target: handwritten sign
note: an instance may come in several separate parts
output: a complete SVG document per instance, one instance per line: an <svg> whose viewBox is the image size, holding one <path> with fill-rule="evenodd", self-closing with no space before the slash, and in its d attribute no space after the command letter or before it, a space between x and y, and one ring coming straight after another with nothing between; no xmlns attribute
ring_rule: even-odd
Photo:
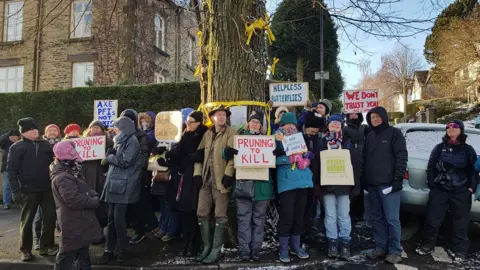
<svg viewBox="0 0 480 270"><path fill-rule="evenodd" d="M306 153L308 150L302 133L297 133L289 136L285 136L282 141L283 146L287 156L300 153Z"/></svg>
<svg viewBox="0 0 480 270"><path fill-rule="evenodd" d="M179 111L169 111L165 112L161 112L157 114L155 121L155 136L158 142L169 142L171 143L180 141L181 136L182 132L182 113Z"/></svg>
<svg viewBox="0 0 480 270"><path fill-rule="evenodd" d="M269 168L239 168L235 170L236 174L235 176L237 180L262 180L266 181L269 180L270 173L269 172Z"/></svg>
<svg viewBox="0 0 480 270"><path fill-rule="evenodd" d="M273 107L284 106L305 106L309 98L309 84L306 82L293 82L291 83L269 83L269 91L270 99L273 103Z"/></svg>
<svg viewBox="0 0 480 270"><path fill-rule="evenodd" d="M235 168L275 168L275 156L272 154L275 149L275 140L273 136L255 136L241 135L234 138L235 147L239 152L235 157L234 162Z"/></svg>
<svg viewBox="0 0 480 270"><path fill-rule="evenodd" d="M82 159L86 161L91 160L99 160L105 158L106 150L106 136L94 136L90 137L71 139L75 144L76 151L77 151Z"/></svg>
<svg viewBox="0 0 480 270"><path fill-rule="evenodd" d="M102 121L106 128L112 128L113 126L113 122L117 119L118 105L118 100L95 100L94 103L94 119L96 119Z"/></svg>
<svg viewBox="0 0 480 270"><path fill-rule="evenodd" d="M344 113L366 113L372 109L378 106L378 102L379 96L378 90L349 90L344 92Z"/></svg>

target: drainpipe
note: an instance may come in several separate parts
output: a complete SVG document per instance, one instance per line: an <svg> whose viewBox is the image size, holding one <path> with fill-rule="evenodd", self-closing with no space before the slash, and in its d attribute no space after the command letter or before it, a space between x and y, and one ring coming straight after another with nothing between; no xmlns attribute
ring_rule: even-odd
<svg viewBox="0 0 480 270"><path fill-rule="evenodd" d="M176 82L180 82L181 78L181 50L181 44L180 46L182 33L180 32L181 26L181 17L180 19L181 13L181 8L177 8L176 11L176 48L175 59L175 72Z"/></svg>
<svg viewBox="0 0 480 270"><path fill-rule="evenodd" d="M34 78L34 91L37 92L39 91L39 82L40 72L39 74L40 66L40 44L42 31L41 26L41 15L43 7L43 0L40 0L37 9L37 14L36 25L37 31L36 42L34 50L34 63L35 67Z"/></svg>

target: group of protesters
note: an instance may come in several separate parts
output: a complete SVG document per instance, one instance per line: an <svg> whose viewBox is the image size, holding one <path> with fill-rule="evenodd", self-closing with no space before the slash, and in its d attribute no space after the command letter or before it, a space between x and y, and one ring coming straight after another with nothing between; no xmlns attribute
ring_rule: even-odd
<svg viewBox="0 0 480 270"><path fill-rule="evenodd" d="M228 125L230 110L223 106L214 107L207 115L189 108L182 109L184 125L180 142L169 145L161 144L155 138L155 115L152 111L138 114L133 108L123 111L113 124L113 133L109 133L101 121L94 120L84 132L83 136L106 136L106 159L83 161L71 139L82 136L81 127L76 124L67 125L63 140L58 125L48 125L42 137L33 118L18 119L19 131L13 130L0 137L0 145L3 151L4 208L10 208L10 192L16 204L21 204L21 249L23 262L32 260L33 227L34 219L40 256L57 256L55 269L69 269L74 262L79 269L90 269L89 245L105 242L105 251L98 263L107 264L116 259L117 263L127 262L129 245L139 244L148 232L166 242L181 236L182 242L178 255L188 257L196 256L196 261L208 264L219 260L227 231L229 202L232 198L236 205L238 254L242 261L259 261L261 254L268 208L278 206L279 219L277 228L280 262L291 262L290 254L304 260L310 257L302 245L324 233L328 242L328 257L349 260L352 223L352 217L362 218L364 190L368 192L368 206L365 210L377 247L366 255L372 259L381 258L392 265L401 262L400 193L407 168L408 157L405 140L401 131L389 125L387 111L379 106L366 114L367 125L363 124L363 113L335 114L330 101L322 98L318 103L308 103L298 118L294 108L278 107L272 113L271 129L275 138L276 169L270 169L268 181L235 178L234 158L238 151L234 146L234 135L266 135L265 114L260 111L251 111L246 124L238 131ZM459 220L454 233L454 249L459 258L465 256L468 245L466 230L471 203L471 194L476 190L477 174L473 168L477 156L466 140L463 123L456 120L447 124L444 142L435 147L429 163L428 183L431 189L429 208L433 209L427 217L423 243L417 251L420 255L431 253L446 210L456 211ZM349 185L321 185L321 151L349 149L355 184ZM282 142L283 138L302 132L309 152L287 156ZM153 160L155 166L168 168L167 174L147 170ZM60 236L60 247L55 246L55 228ZM126 231L130 227L135 233L129 238ZM205 125L207 118L213 122L211 128ZM160 218L155 215L156 207L160 209Z"/></svg>

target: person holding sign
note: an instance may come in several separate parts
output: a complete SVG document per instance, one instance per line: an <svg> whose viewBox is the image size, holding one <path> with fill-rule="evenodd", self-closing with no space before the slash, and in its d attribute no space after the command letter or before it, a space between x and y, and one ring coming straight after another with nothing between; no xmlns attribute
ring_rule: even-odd
<svg viewBox="0 0 480 270"><path fill-rule="evenodd" d="M261 180L237 179L233 194L236 203L237 211L238 233L237 232L239 256L241 260L248 261L252 259L255 261L259 261L264 237L264 230L267 208L273 193L273 188L270 176L268 180ZM253 111L249 117L247 125L239 131L239 135L249 135L256 136L266 134L262 126L264 115L262 112ZM225 159L232 160L234 154L238 154L238 149L228 148L224 152ZM243 147L249 147L244 144Z"/></svg>
<svg viewBox="0 0 480 270"><path fill-rule="evenodd" d="M305 231L304 217L309 189L313 188L312 177L312 173L309 168L310 160L301 154L297 153L287 156L285 149L282 142L285 138L296 134L300 134L296 127L297 121L295 114L290 112L283 114L280 123L280 127L275 134L277 148L273 151L276 157L277 175L277 185L280 203L278 228L279 244L279 253L280 261L285 263L290 262L289 251L289 241L291 244L291 252L301 259L308 259L310 255L301 248L301 236Z"/></svg>
<svg viewBox="0 0 480 270"><path fill-rule="evenodd" d="M223 106L219 106L209 112L209 116L212 120L214 124L205 134L198 148L200 150L204 149L204 155L203 162L195 163L194 178L194 182L203 181L203 184L200 190L197 214L199 222L204 248L197 260L206 263L213 263L220 257L224 234L227 221L227 211L229 196L234 180L234 164L233 160L226 161L222 156L223 150L228 147L233 147L234 136L237 134L235 130L227 125L227 119L232 113ZM215 220L215 228L212 243L212 236L210 216L213 207L214 208Z"/></svg>
<svg viewBox="0 0 480 270"><path fill-rule="evenodd" d="M320 167L328 171L322 172L320 181L325 213L325 221L326 234L328 241L328 257L333 258L339 257L347 261L350 257L351 226L350 211L350 196L358 196L360 193L360 176L362 171L361 162L357 162L356 157L356 148L352 147L351 143L346 141L342 133L343 120L340 114L335 114L329 117L327 124L328 130L322 139L320 147L320 151L325 151L320 154L323 166L324 159L327 158L326 168ZM348 168L353 166L354 172L349 177L341 178L344 182L333 183L328 179L330 174L338 176L340 172L348 176ZM338 155L333 158L324 155L329 151L334 152L343 149L348 149L347 155ZM340 160L343 164L330 164L332 160L336 161ZM346 166L345 163L350 163L350 166ZM340 255L338 251L340 243Z"/></svg>

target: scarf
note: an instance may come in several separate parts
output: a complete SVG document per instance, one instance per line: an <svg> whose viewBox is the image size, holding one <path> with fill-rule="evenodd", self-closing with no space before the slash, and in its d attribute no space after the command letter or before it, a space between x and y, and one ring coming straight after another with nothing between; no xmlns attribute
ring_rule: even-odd
<svg viewBox="0 0 480 270"><path fill-rule="evenodd" d="M78 178L79 175L82 167L82 163L76 161L66 160L61 160L63 161L59 161L67 170L68 171L77 178Z"/></svg>
<svg viewBox="0 0 480 270"><path fill-rule="evenodd" d="M58 138L54 139L51 139L45 138L49 143L52 147L53 146L56 144L62 140Z"/></svg>
<svg viewBox="0 0 480 270"><path fill-rule="evenodd" d="M332 132L328 131L330 132L326 132L325 137L326 140L330 146L331 149L339 149L341 146L343 141L343 137L341 132Z"/></svg>

